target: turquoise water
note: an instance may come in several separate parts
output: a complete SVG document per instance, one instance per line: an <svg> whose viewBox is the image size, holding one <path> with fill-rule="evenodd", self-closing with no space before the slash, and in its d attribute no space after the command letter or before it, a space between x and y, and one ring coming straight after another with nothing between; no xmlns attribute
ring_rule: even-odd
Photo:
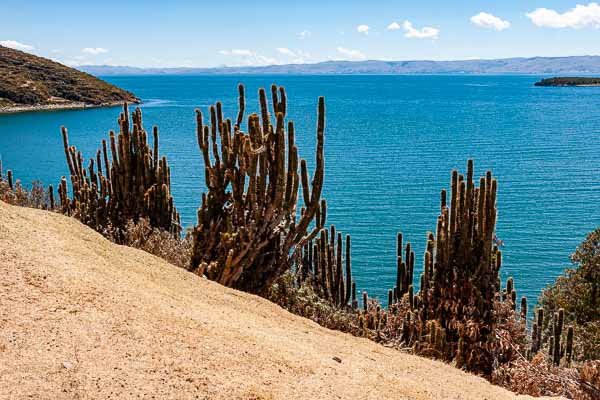
<svg viewBox="0 0 600 400"><path fill-rule="evenodd" d="M328 222L353 236L353 265L358 288L384 300L395 279L395 233L401 230L414 245L420 270L427 231L435 229L440 189L448 187L452 168L466 169L466 159L474 158L477 175L491 168L499 181L497 235L505 242L502 277L514 276L519 295L527 295L532 303L541 289L569 265L568 256L589 231L600 225L600 88L537 88L532 85L540 77L520 76L295 76L189 77L160 76L156 77L112 77L107 80L136 93L146 102L142 107L147 127L158 124L161 134L161 152L169 157L175 199L185 225L193 225L204 185L202 160L196 145L194 107L207 108L214 100L222 100L226 114L235 117L238 81L246 84L249 110L256 110L257 89L275 82L287 88L289 116L296 122L300 155L313 164L317 96L325 95L327 108L325 197L328 201ZM36 179L55 184L67 173L59 129L63 124L69 128L70 141L90 158L109 129L115 129L119 108L78 111L47 112L0 116L0 153L5 165L26 183Z"/></svg>

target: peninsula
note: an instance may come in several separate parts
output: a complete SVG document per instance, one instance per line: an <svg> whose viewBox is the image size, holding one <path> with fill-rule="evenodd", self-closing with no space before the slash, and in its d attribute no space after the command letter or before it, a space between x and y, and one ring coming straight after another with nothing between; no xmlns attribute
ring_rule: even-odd
<svg viewBox="0 0 600 400"><path fill-rule="evenodd" d="M133 94L88 74L66 66L48 59L6 47L0 46L0 113L9 113L27 111L113 106L125 102L139 103L139 99Z"/></svg>
<svg viewBox="0 0 600 400"><path fill-rule="evenodd" d="M557 77L553 78L547 78L535 83L535 86L560 86L558 87L567 86L600 86L600 78L594 77Z"/></svg>

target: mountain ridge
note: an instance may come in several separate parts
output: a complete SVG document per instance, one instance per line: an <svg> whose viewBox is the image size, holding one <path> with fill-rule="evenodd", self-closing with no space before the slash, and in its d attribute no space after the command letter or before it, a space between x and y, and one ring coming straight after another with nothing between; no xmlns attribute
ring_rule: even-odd
<svg viewBox="0 0 600 400"><path fill-rule="evenodd" d="M121 75L224 75L247 74L288 74L309 75L330 74L334 75L341 74L446 74L559 74L566 73L589 74L600 73L600 56L569 56L567 57L520 57L496 59L457 60L445 61L423 60L393 61L372 60L360 61L327 61L310 64L288 64L261 66L204 67L200 68L190 67L145 68L141 67L96 65L90 65L77 67L82 71L98 76Z"/></svg>

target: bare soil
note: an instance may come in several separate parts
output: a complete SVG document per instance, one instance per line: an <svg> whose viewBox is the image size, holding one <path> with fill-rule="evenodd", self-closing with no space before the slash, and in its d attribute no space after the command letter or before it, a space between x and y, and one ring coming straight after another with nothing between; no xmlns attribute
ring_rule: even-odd
<svg viewBox="0 0 600 400"><path fill-rule="evenodd" d="M388 349L370 341L323 328L310 321L293 315L264 299L226 288L180 269L142 251L113 244L73 219L47 212L10 206L0 201L0 399L387 399L513 399L517 396L480 378L463 372L449 365Z"/></svg>

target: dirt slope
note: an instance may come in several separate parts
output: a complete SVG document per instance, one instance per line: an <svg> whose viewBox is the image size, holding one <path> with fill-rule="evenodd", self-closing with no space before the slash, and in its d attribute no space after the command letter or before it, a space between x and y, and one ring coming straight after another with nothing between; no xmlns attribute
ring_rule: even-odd
<svg viewBox="0 0 600 400"><path fill-rule="evenodd" d="M295 316L260 298L228 289L174 267L155 257L134 249L114 245L73 219L46 212L9 206L0 201L0 399L112 399L135 398L184 399L512 399L513 394L444 364L400 353L365 340L325 329L307 320ZM341 357L341 364L332 358Z"/></svg>

